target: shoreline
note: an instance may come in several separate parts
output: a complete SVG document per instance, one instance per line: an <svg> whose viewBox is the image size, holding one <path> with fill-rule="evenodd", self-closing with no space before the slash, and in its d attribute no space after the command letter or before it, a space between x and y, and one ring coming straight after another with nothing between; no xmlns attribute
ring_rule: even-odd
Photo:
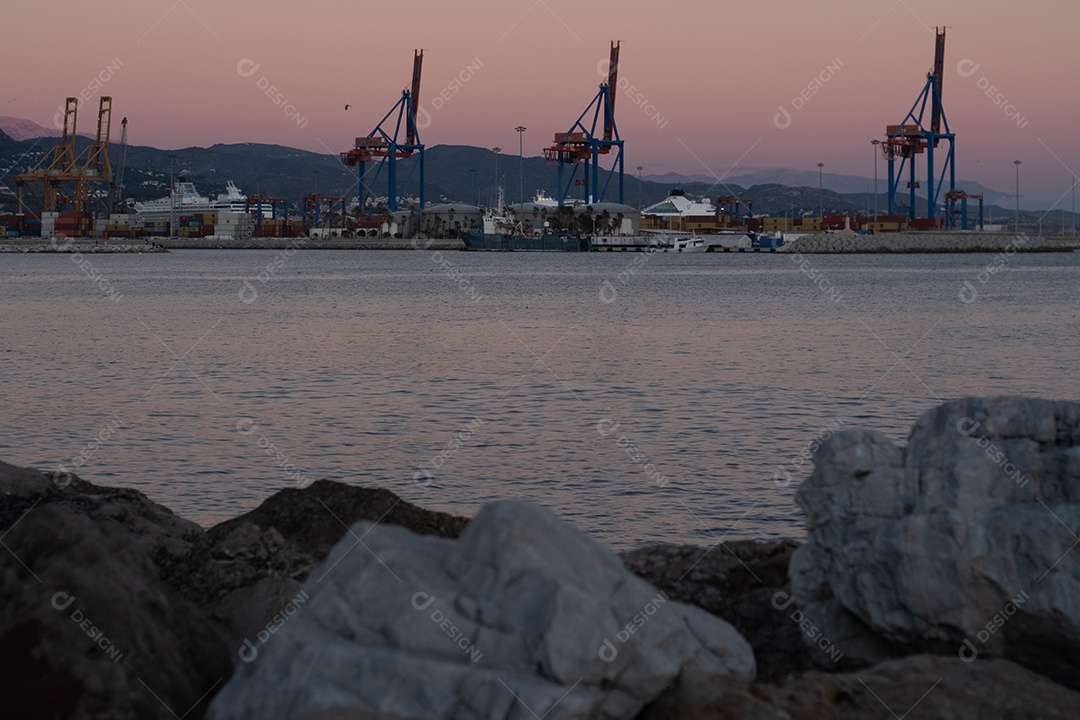
<svg viewBox="0 0 1080 720"><path fill-rule="evenodd" d="M871 235L838 232L803 235L777 249L760 249L724 252L752 254L919 254L1066 253L1080 250L1080 237L1055 235L1037 236L1009 233L962 233L958 232L888 233ZM393 250L466 251L464 244L460 239L426 239L368 238L346 239L326 238L314 239L302 237L289 238L205 239L148 237L118 240L87 238L44 239L36 237L0 239L0 253L160 253L177 250L279 250L291 248L313 250Z"/></svg>
<svg viewBox="0 0 1080 720"><path fill-rule="evenodd" d="M807 539L718 540L710 546L666 543L616 553L539 505L521 500L493 500L468 519L414 505L386 489L323 479L304 487L279 490L250 511L205 529L131 488L98 485L63 470L47 472L0 462L0 532L4 539L0 640L28 682L45 682L60 672L71 689L47 707L49 717L99 717L167 719L168 704L188 708L192 719L325 718L326 698L335 697L334 709L401 708L402 713L363 715L374 720L458 716L463 687L482 688L474 717L506 717L512 685L534 704L570 696L561 718L852 720L880 715L882 698L934 720L1070 719L1080 702L1080 610L1074 597L1080 574L1074 534L1061 532L1062 518L1080 518L1076 476L1069 469L1080 439L1080 403L1010 396L951 400L918 416L905 447L869 430L842 430L825 441L794 499L805 515ZM428 681L421 699L393 690L420 673ZM30 696L14 713L29 718L42 700ZM356 684L355 668L365 668L377 681ZM267 713L267 698L289 712ZM501 681L507 667L514 668L511 685ZM1055 583L1038 585L1052 571Z"/></svg>

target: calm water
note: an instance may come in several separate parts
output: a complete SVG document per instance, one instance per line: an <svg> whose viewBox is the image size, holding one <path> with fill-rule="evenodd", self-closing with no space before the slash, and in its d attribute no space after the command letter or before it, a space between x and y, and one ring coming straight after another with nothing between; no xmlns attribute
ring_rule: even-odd
<svg viewBox="0 0 1080 720"><path fill-rule="evenodd" d="M1014 256L994 275L979 275L994 255L809 257L819 280L784 255L501 254L301 251L285 259L279 252L182 251L164 255L89 257L119 299L85 276L68 255L0 256L0 358L3 362L0 458L49 470L62 463L96 483L131 486L206 527L249 510L278 489L326 477L389 488L420 505L469 515L492 498L523 497L544 504L616 549L651 541L711 543L721 537L800 536L802 522L791 485L774 480L781 465L802 479L792 460L822 433L839 426L876 428L901 441L917 415L948 397L1011 393L1078 400L1080 253ZM965 279L979 293L972 303L959 300Z"/></svg>

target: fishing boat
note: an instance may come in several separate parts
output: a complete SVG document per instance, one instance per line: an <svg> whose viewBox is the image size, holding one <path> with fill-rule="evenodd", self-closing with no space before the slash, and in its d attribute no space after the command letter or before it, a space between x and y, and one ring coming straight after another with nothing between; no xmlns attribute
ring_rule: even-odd
<svg viewBox="0 0 1080 720"><path fill-rule="evenodd" d="M481 227L463 230L461 236L467 250L494 251L545 251L586 252L590 249L588 239L574 234L554 231L546 221L541 229L526 228L523 223L512 218L506 209L503 189L499 187L498 206L486 212L482 219Z"/></svg>

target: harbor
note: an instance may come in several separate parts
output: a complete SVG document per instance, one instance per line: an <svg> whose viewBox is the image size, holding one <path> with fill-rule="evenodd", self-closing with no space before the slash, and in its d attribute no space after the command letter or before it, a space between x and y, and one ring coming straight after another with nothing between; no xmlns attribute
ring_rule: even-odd
<svg viewBox="0 0 1080 720"><path fill-rule="evenodd" d="M988 252L1011 246L1020 252L1074 249L1074 241L1043 236L1041 215L1034 238L1016 244L1008 238L1022 234L1018 206L1010 237L1006 226L987 221L983 195L956 185L954 143L941 96L946 29L936 28L934 70L902 123L887 125L883 139L874 139L875 167L873 202L856 212L827 210L818 163L818 212L804 207L788 212L755 212L752 192L734 194L720 179L702 192L671 188L664 199L644 205L639 192L637 205L628 204L624 148L615 114L621 42L611 41L604 79L595 95L568 129L556 132L542 154L556 181L553 196L541 189L527 202L522 171L517 188L518 203L508 203L498 166L501 148L493 148L496 186L489 204L481 204L475 166L468 169L474 188L467 202L441 197L439 202L428 201L419 99L425 51L414 50L411 82L379 123L337 156L342 172L355 175L357 193L319 194L317 170L314 190L298 200L259 193L249 195L226 177L224 192L207 196L170 164L166 196L137 202L126 196L128 118L123 118L118 149L110 143L113 97L99 98L96 136L81 154L76 152L75 133L80 102L70 97L55 121L63 130L55 146L35 167L16 175L19 212L0 214L0 238L7 239L6 251L48 252L50 244L10 242L19 238L94 238L96 251L137 252L139 247L184 248L277 248L303 237L306 248L405 249L419 246L450 250L590 252L780 252L799 242L799 252ZM877 160L885 161L886 191L879 209ZM40 213L26 199L40 183ZM116 171L109 151L116 149Z"/></svg>

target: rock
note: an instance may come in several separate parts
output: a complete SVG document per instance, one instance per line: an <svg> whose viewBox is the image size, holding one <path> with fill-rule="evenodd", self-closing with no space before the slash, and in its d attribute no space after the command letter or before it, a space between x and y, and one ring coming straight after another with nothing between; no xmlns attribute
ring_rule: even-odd
<svg viewBox="0 0 1080 720"><path fill-rule="evenodd" d="M213 702L209 717L219 720L316 717L323 711L370 713L375 717L440 718L631 718L677 682L685 688L704 687L722 677L752 681L755 664L750 646L727 623L699 609L673 601L624 569L617 557L548 512L528 503L505 501L485 506L457 541L415 535L401 528L357 523L302 588L307 598L257 650L255 661L242 665Z"/></svg>
<svg viewBox="0 0 1080 720"><path fill-rule="evenodd" d="M666 593L671 599L697 606L729 622L753 646L759 681L773 680L810 667L810 649L792 608L788 604L791 590L787 572L790 559L798 544L791 540L750 540L723 542L711 547L656 545L620 554L626 568Z"/></svg>
<svg viewBox="0 0 1080 720"><path fill-rule="evenodd" d="M424 509L407 502L388 490L357 487L322 479L303 489L284 489L269 497L257 508L237 518L219 524L202 535L184 556L158 556L163 577L179 592L202 607L208 615L221 623L235 659L246 641L251 641L296 595L312 570L320 564L355 521L362 520L403 526L419 534L455 539L468 523L467 519Z"/></svg>
<svg viewBox="0 0 1080 720"><path fill-rule="evenodd" d="M809 620L853 663L872 663L914 652L945 653L965 658L1004 657L1076 689L1080 683L1080 403L1014 398L978 398L949 402L920 416L903 450L879 433L860 431L837 432L817 453L815 472L800 488L796 499L807 514L809 543L795 552L791 566L793 592Z"/></svg>
<svg viewBox="0 0 1080 720"><path fill-rule="evenodd" d="M730 680L720 682L709 688L714 696L708 703L683 704L675 692L667 693L637 720L864 720L868 718L916 718L920 720L1071 720L1080 706L1080 695L1004 659L989 659L967 663L955 657L917 655L887 662L852 673L830 673L815 671L786 678L783 682L748 685Z"/></svg>
<svg viewBox="0 0 1080 720"><path fill-rule="evenodd" d="M4 708L18 717L143 718L201 717L212 694L230 675L241 651L290 607L302 583L356 519L378 520L455 538L468 520L417 508L386 490L359 488L322 480L303 490L285 490L267 499L257 510L206 531L131 489L100 487L67 472L49 474L0 462L0 534L8 551L0 551L0 696L29 703Z"/></svg>
<svg viewBox="0 0 1080 720"><path fill-rule="evenodd" d="M969 232L931 231L885 232L878 234L858 234L852 231L831 231L803 235L784 245L779 251L800 254L833 253L922 253L967 252L1002 253L1009 256L1019 251L1030 252L1061 251L1070 249L1054 239L997 232Z"/></svg>
<svg viewBox="0 0 1080 720"><path fill-rule="evenodd" d="M0 463L0 490L5 498L0 511L4 549L0 557L0 696L5 698L4 716L126 719L199 717L205 709L205 696L232 673L231 663L217 631L192 604L162 582L151 558L155 553L181 551L200 530L132 490L97 488L73 476L52 476Z"/></svg>
<svg viewBox="0 0 1080 720"><path fill-rule="evenodd" d="M833 674L810 672L776 685L754 687L792 720L863 720L867 718L911 717L921 720L1065 720L1076 717L1076 708L1080 706L1080 695L1006 660L994 659L966 663L958 658L921 655L890 661L855 673ZM718 715L722 719L736 716Z"/></svg>

